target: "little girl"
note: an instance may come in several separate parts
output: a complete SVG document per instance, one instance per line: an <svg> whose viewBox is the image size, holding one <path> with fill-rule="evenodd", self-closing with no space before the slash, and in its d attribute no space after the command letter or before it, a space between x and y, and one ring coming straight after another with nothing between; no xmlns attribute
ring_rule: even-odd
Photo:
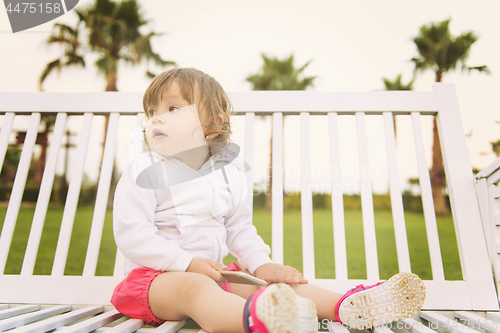
<svg viewBox="0 0 500 333"><path fill-rule="evenodd" d="M318 320L333 320L358 329L375 327L416 314L422 307L425 297L425 286L415 274L400 272L387 281L370 287L359 286L342 295L311 284L295 268L271 262L270 249L258 235L252 223L252 210L247 201L248 196L252 194L252 186L247 181L246 172L249 168L238 154L237 146L229 143L232 107L226 94L217 81L199 70L188 68L174 68L155 77L144 94L143 105L147 120L144 137L149 150L132 161L117 185L114 206L114 232L117 245L126 258L126 277L115 289L111 301L120 312L131 317L139 318L152 325L158 325L167 320L180 320L192 317L207 332L317 332ZM241 284L227 283L219 271L243 270L269 283L267 287ZM227 267L221 263L229 251L238 259L239 266L233 263Z"/></svg>

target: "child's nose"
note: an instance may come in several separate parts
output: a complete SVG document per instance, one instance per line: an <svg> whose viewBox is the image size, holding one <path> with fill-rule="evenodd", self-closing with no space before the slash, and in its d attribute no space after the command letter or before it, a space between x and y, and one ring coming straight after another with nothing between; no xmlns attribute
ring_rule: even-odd
<svg viewBox="0 0 500 333"><path fill-rule="evenodd" d="M164 121L163 117L159 116L154 116L152 119L153 124L155 124L160 123L160 124L164 123Z"/></svg>

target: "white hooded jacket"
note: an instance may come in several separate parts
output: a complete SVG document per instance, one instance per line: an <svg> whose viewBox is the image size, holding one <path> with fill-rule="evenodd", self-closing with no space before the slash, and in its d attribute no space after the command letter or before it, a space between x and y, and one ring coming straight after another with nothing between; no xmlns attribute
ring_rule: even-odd
<svg viewBox="0 0 500 333"><path fill-rule="evenodd" d="M117 185L114 202L113 221L115 240L119 249L127 259L125 274L140 266L162 271L185 271L193 258L206 258L220 263L229 252L235 256L242 267L248 269L252 275L259 266L271 262L269 257L270 249L261 239L252 223L252 210L248 203L248 195L252 195L252 188L248 182L244 160L231 150L227 149L209 158L202 167L197 171L173 157L166 158L153 152L144 153L130 163Z"/></svg>

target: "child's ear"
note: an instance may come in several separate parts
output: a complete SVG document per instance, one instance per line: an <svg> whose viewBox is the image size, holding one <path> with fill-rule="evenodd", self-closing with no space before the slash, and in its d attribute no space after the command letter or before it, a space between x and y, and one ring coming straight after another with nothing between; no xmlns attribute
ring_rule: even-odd
<svg viewBox="0 0 500 333"><path fill-rule="evenodd" d="M219 115L216 122L217 122L217 124L214 128L215 133L208 134L205 139L213 139L219 135L217 132L221 131L224 123L224 119L223 119L222 115Z"/></svg>
<svg viewBox="0 0 500 333"><path fill-rule="evenodd" d="M224 119L223 119L222 115L219 115L217 121L218 125L218 129L219 131L222 130L222 127L224 123Z"/></svg>

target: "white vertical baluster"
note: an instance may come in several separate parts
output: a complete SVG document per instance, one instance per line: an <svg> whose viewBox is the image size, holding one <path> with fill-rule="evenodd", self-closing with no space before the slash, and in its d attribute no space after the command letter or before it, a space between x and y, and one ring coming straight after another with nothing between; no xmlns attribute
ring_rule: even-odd
<svg viewBox="0 0 500 333"><path fill-rule="evenodd" d="M96 268L104 223L107 206L111 180L115 155L118 128L120 115L117 112L110 115L106 140L104 151L103 163L101 168L94 212L85 263L83 272L83 276L94 276Z"/></svg>
<svg viewBox="0 0 500 333"><path fill-rule="evenodd" d="M28 241L21 273L21 275L32 275L40 242L41 237L53 184L57 162L67 118L67 113L58 113L56 119L48 156L42 179L40 190L35 211Z"/></svg>
<svg viewBox="0 0 500 333"><path fill-rule="evenodd" d="M314 241L313 218L312 196L311 187L310 161L309 118L309 113L305 112L301 112L300 116L301 126L301 206L302 228L303 261L303 274L306 279L315 279Z"/></svg>
<svg viewBox="0 0 500 333"><path fill-rule="evenodd" d="M9 141L8 139L11 133L13 122L15 115L13 112L9 112L5 114L0 132L0 171L2 170L3 164L3 163L8 146Z"/></svg>
<svg viewBox="0 0 500 333"><path fill-rule="evenodd" d="M5 267L17 219L22 198L24 191L35 144L41 117L40 113L32 113L29 126L23 147L10 198L1 234L0 235L0 272L4 272Z"/></svg>
<svg viewBox="0 0 500 333"><path fill-rule="evenodd" d="M358 150L360 171L360 175L362 210L364 234L365 252L366 256L367 276L368 280L379 280L379 273L375 229L373 199L372 194L370 172L368 158L368 151L365 124L365 116L364 112L356 112L357 135L358 143Z"/></svg>
<svg viewBox="0 0 500 333"><path fill-rule="evenodd" d="M283 122L283 115L279 112L275 112L273 115L273 150L272 159L273 163L272 176L272 187L271 191L272 199L272 260L277 263L283 264L283 132L282 126Z"/></svg>
<svg viewBox="0 0 500 333"><path fill-rule="evenodd" d="M125 270L124 272L126 260L122 252L118 249L117 248L115 263L113 275L115 277L120 277L124 276L125 272Z"/></svg>
<svg viewBox="0 0 500 333"><path fill-rule="evenodd" d="M92 113L85 113L83 117L83 122L82 129L79 135L79 141L77 149L76 156L72 169L70 182L61 225L52 271L52 275L57 276L62 276L64 272L70 241L75 216L77 207L84 167L91 130L93 115Z"/></svg>
<svg viewBox="0 0 500 333"><path fill-rule="evenodd" d="M113 275L115 277L120 277L124 276L124 271L126 260L122 252L118 249L116 250L115 263ZM144 113L138 113L136 117L136 126L144 127L145 119ZM129 147L129 156L131 160L134 155L135 157L135 152L137 147L132 148L132 153L130 150L130 146Z"/></svg>
<svg viewBox="0 0 500 333"><path fill-rule="evenodd" d="M331 197L332 203L333 227L334 232L335 274L335 280L347 280L348 276L347 271L346 242L345 237L345 225L343 199L343 190L341 176L340 154L338 132L337 113L328 113L330 140L330 155L332 191Z"/></svg>
<svg viewBox="0 0 500 333"><path fill-rule="evenodd" d="M404 272L411 272L410 260L403 205L401 190L399 183L399 175L397 161L397 155L395 137L394 124L392 112L384 112L383 115L385 127L386 148L387 152L390 194L394 228L396 243L399 271Z"/></svg>
<svg viewBox="0 0 500 333"><path fill-rule="evenodd" d="M421 195L429 249L433 280L436 281L445 281L444 273L440 248L438 232L432 193L429 171L426 159L419 111L411 113L413 127L414 137L419 173L419 180L421 191Z"/></svg>
<svg viewBox="0 0 500 333"><path fill-rule="evenodd" d="M245 113L245 153L244 160L249 164L250 170L246 173L247 177L247 182L250 187L248 190L249 197L247 198L249 207L252 208L253 206L253 170L254 148L254 133L255 113L251 112Z"/></svg>

